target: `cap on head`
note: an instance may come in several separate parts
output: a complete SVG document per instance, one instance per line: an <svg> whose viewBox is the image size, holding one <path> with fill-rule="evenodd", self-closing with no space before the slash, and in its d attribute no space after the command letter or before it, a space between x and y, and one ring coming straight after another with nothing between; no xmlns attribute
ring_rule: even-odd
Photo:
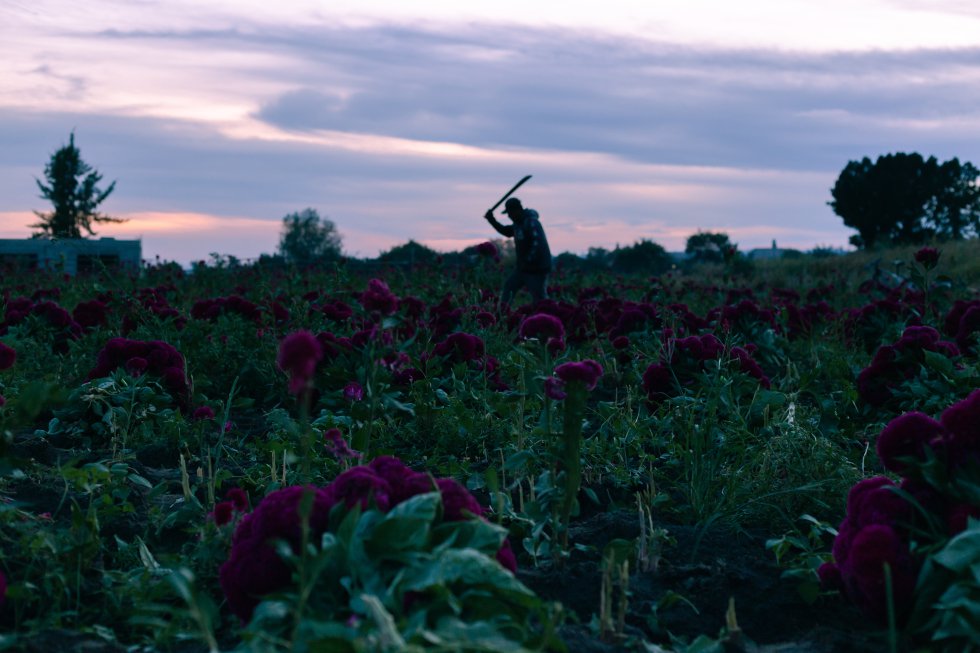
<svg viewBox="0 0 980 653"><path fill-rule="evenodd" d="M509 213L512 211L520 211L524 209L521 202L518 198L512 197L506 201L505 206L504 212Z"/></svg>

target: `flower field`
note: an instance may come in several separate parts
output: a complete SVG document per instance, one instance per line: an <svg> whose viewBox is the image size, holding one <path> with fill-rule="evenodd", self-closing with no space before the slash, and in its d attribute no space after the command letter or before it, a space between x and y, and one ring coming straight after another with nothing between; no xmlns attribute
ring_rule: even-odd
<svg viewBox="0 0 980 653"><path fill-rule="evenodd" d="M3 275L0 288L0 651L216 651L967 651L980 640L980 273L961 263L980 259L973 241L952 248L897 252L889 265L854 263L851 256L750 265L736 260L651 278L559 271L550 278L550 300L500 310L495 301L504 270L494 257L478 255L465 267L383 268L349 262L334 269L292 270L216 260L187 272L170 263L149 267L136 277L107 272L77 278L37 272Z"/></svg>

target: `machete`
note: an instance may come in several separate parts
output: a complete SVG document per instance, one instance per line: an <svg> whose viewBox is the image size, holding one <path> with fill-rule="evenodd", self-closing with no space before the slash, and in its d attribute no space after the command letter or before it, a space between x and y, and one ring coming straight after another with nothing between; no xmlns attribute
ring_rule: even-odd
<svg viewBox="0 0 980 653"><path fill-rule="evenodd" d="M532 177L532 175L527 175L518 182L504 195L497 202L489 211L491 213L495 210L504 202L520 187Z"/></svg>

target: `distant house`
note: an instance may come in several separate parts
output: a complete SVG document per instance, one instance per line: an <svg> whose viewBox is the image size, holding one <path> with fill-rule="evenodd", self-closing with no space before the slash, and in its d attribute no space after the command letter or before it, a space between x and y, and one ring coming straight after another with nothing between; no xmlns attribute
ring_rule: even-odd
<svg viewBox="0 0 980 653"><path fill-rule="evenodd" d="M56 269L72 275L100 270L105 268L139 270L141 263L141 240L118 240L114 238L103 237L99 239L51 239L47 238L25 239L0 239L0 270L19 269L23 270L38 269Z"/></svg>
<svg viewBox="0 0 980 653"><path fill-rule="evenodd" d="M776 240L773 239L771 248L759 248L753 249L748 252L747 257L754 260L773 259L779 259L783 257L784 253L795 250L787 250L778 248Z"/></svg>

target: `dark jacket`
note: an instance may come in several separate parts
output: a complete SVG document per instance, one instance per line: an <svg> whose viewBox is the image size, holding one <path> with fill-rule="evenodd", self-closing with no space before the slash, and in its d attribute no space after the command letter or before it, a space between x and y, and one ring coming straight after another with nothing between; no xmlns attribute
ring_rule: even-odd
<svg viewBox="0 0 980 653"><path fill-rule="evenodd" d="M523 222L509 225L504 225L492 219L491 224L497 232L506 237L511 237L515 239L516 261L517 269L523 272L541 274L550 272L552 263L550 250L546 236L539 220L537 211L525 207Z"/></svg>

